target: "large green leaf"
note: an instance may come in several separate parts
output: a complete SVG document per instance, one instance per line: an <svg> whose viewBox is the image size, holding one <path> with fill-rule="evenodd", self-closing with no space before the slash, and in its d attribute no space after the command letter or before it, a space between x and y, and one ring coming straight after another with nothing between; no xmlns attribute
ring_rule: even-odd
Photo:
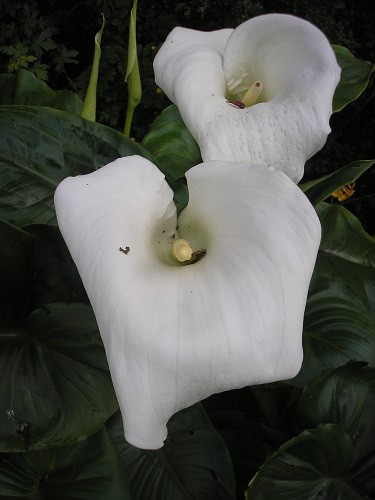
<svg viewBox="0 0 375 500"><path fill-rule="evenodd" d="M61 302L90 303L81 280L80 276L71 256L58 228L59 227L48 225L31 225L24 228L29 233L35 237L35 242L29 257L30 275L30 291L31 307L35 309L53 302Z"/></svg>
<svg viewBox="0 0 375 500"><path fill-rule="evenodd" d="M349 436L338 426L331 424L322 424L313 430L307 430L297 437L289 441L279 448L275 454L266 462L250 483L245 497L249 500L267 500L275 498L282 500L314 500L318 498L324 500L342 499L349 500L359 500L363 498L350 477L350 469L353 453L353 447Z"/></svg>
<svg viewBox="0 0 375 500"><path fill-rule="evenodd" d="M223 442L212 426L201 405L196 405L179 412L171 418L168 424L168 437L162 449L154 451L142 450L129 445L124 439L120 415L116 415L107 425L113 440L124 461L128 473L131 496L135 500L232 500L235 494L232 466L229 454Z"/></svg>
<svg viewBox="0 0 375 500"><path fill-rule="evenodd" d="M375 364L375 242L363 229L358 220L344 207L322 203L317 208L322 225L323 236L313 277L310 287L305 314L303 339L304 349L304 359L301 371L293 382L299 385L304 385L317 376L322 369L336 367L350 360L367 361Z"/></svg>
<svg viewBox="0 0 375 500"><path fill-rule="evenodd" d="M0 105L20 105L43 106L61 110L79 115L81 111L83 103L77 94L66 90L54 91L45 83L39 79L29 71L20 68L14 75L6 74L0 75Z"/></svg>
<svg viewBox="0 0 375 500"><path fill-rule="evenodd" d="M300 186L313 205L315 205L329 197L333 192L346 185L355 182L357 178L370 168L375 162L375 160L359 160L348 164L342 168L321 178L311 181Z"/></svg>
<svg viewBox="0 0 375 500"><path fill-rule="evenodd" d="M352 475L361 488L367 491L375 490L375 368L362 363L349 363L336 369L325 370L306 387L296 407L296 418L299 428L314 427L322 423L331 423L339 425L349 436L353 445Z"/></svg>
<svg viewBox="0 0 375 500"><path fill-rule="evenodd" d="M337 45L332 45L334 51L339 65L342 69L341 78L334 95L333 100L333 111L337 112L344 108L349 103L358 98L368 85L371 74L374 70L375 66L369 62L357 59L344 47Z"/></svg>
<svg viewBox="0 0 375 500"><path fill-rule="evenodd" d="M117 402L114 393L103 347L91 307L83 304L52 304L34 311L28 318L24 325L0 330L0 451L20 451L64 444L82 440L97 431L103 424L117 409Z"/></svg>
<svg viewBox="0 0 375 500"><path fill-rule="evenodd" d="M142 147L111 128L85 120L72 114L47 108L18 106L0 106L0 217L17 226L23 226L34 223L55 223L55 214L53 204L53 196L56 186L67 176L88 173L110 162L119 157L137 154L152 159L150 155Z"/></svg>
<svg viewBox="0 0 375 500"><path fill-rule="evenodd" d="M0 253L1 257L0 262L0 326L16 324L24 318L30 306L30 293L26 279L29 271L29 258L34 244L35 238L28 233L6 223L0 220Z"/></svg>
<svg viewBox="0 0 375 500"><path fill-rule="evenodd" d="M0 454L0 498L47 500L53 499L108 500L130 500L129 492L126 479L126 472L109 436L104 428L92 437L78 444L14 454Z"/></svg>
<svg viewBox="0 0 375 500"><path fill-rule="evenodd" d="M142 142L142 146L146 148L153 156L157 160L160 167L169 182L173 182L183 177L188 169L201 162L200 150L197 144L182 120L176 105L172 105L167 108L156 118L147 134Z"/></svg>

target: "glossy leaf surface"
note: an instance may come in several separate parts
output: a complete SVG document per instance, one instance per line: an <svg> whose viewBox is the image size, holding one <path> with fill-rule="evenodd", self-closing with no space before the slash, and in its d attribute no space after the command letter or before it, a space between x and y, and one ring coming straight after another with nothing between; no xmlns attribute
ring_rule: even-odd
<svg viewBox="0 0 375 500"><path fill-rule="evenodd" d="M352 360L375 362L375 242L363 229L358 219L342 206L320 203L317 208L322 225L322 240L315 269L310 287L305 314L303 342L304 346L304 359L301 371L293 381L303 386L315 377L323 368L333 368Z"/></svg>
<svg viewBox="0 0 375 500"><path fill-rule="evenodd" d="M161 169L166 176L169 182L173 182L184 176L186 171L193 166L201 162L201 157L198 145L185 125L179 113L177 106L172 105L167 108L156 118L147 134L142 142L142 146L149 151L158 162Z"/></svg>
<svg viewBox="0 0 375 500"><path fill-rule="evenodd" d="M0 192L0 217L17 226L22 226L34 223L55 223L55 214L53 204L53 194L59 182L68 176L88 173L119 157L136 154L150 158L150 156L143 148L116 131L105 126L90 122L72 114L47 108L18 106L1 106L0 111L0 167L1 171Z"/></svg>
<svg viewBox="0 0 375 500"><path fill-rule="evenodd" d="M336 89L333 99L333 111L337 112L344 108L349 103L358 98L366 88L369 82L370 77L374 70L375 66L368 62L356 58L344 47L337 45L331 45L335 53L338 63L342 70L340 81Z"/></svg>
<svg viewBox="0 0 375 500"><path fill-rule="evenodd" d="M362 497L347 476L349 471L353 453L352 443L348 435L338 426L330 424L323 424L314 429L305 431L297 437L289 441L279 448L275 454L266 462L250 483L245 497L249 500L267 500L271 498L276 498L282 500L312 500L318 498L327 499L345 499L358 500Z"/></svg>
<svg viewBox="0 0 375 500"><path fill-rule="evenodd" d="M60 445L82 440L98 430L117 408L117 402L115 398L104 352L94 316L90 306L81 304L52 304L34 311L22 326L3 328L0 333L0 378L1 382L0 401L0 451L20 451Z"/></svg>
<svg viewBox="0 0 375 500"><path fill-rule="evenodd" d="M168 437L163 448L155 451L142 450L132 446L124 440L121 418L119 414L112 418L108 425L110 434L125 464L128 475L131 494L133 499L160 500L234 500L234 481L231 461L227 450L223 442L212 426L202 406L198 404L179 412L172 417L168 424Z"/></svg>
<svg viewBox="0 0 375 500"><path fill-rule="evenodd" d="M14 75L8 74L4 74L0 75L0 105L20 105L41 106L48 107L76 114L78 115L81 111L83 103L79 96L71 91L63 90L55 91L29 71L20 68Z"/></svg>
<svg viewBox="0 0 375 500"><path fill-rule="evenodd" d="M39 500L44 499L71 499L90 500L94 499L109 500L130 500L129 492L126 479L126 472L122 462L115 450L112 442L104 428L96 434L81 443L42 450L13 454L0 454L0 498L23 498Z"/></svg>
<svg viewBox="0 0 375 500"><path fill-rule="evenodd" d="M375 487L375 423L374 419L375 409L375 367L359 362L355 363L351 362L336 369L323 370L306 388L297 404L296 411L296 417L299 428L314 427L322 423L331 423L339 425L349 436L353 445L352 475L356 483L367 492L373 491Z"/></svg>

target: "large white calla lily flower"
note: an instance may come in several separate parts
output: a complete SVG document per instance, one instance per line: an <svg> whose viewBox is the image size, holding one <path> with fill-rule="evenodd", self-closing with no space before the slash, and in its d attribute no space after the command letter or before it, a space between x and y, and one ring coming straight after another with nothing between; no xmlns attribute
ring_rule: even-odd
<svg viewBox="0 0 375 500"><path fill-rule="evenodd" d="M262 164L280 169L296 182L302 178L305 161L322 148L330 131L329 120L332 113L332 98L340 77L340 69L328 40L316 27L304 20L286 14L269 14L250 19L234 30L228 29L210 32L202 32L178 27L172 31L156 56L154 62L155 80L171 101L177 105L183 120L200 147L203 160L221 160Z"/></svg>
<svg viewBox="0 0 375 500"><path fill-rule="evenodd" d="M218 392L293 377L299 370L302 358L302 325L307 292L320 240L320 225L315 211L301 190L283 172L262 166L211 161L194 167L186 173L189 189L189 204L177 220L172 192L158 169L144 158L135 156L119 159L90 174L65 179L57 188L55 202L59 227L77 266L94 310L106 350L113 382L123 416L126 440L135 446L154 450L162 446L167 434L166 423L174 413Z"/></svg>

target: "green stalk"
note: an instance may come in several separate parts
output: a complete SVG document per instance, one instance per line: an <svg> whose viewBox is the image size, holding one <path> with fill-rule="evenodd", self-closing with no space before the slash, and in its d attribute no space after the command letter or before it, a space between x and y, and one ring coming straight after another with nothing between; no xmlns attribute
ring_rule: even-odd
<svg viewBox="0 0 375 500"><path fill-rule="evenodd" d="M128 99L124 130L124 135L129 137L135 108L141 100L142 94L142 90L139 69L137 53L136 26L136 22L137 0L134 0L132 10L131 10L129 31L128 54L127 68L126 73L125 80L128 84Z"/></svg>
<svg viewBox="0 0 375 500"><path fill-rule="evenodd" d="M105 24L105 18L103 13L102 16L102 25L100 30L95 36L95 47L93 61L89 83L83 105L81 113L81 117L96 122L96 99L98 76L99 70L99 66L101 54L101 39Z"/></svg>

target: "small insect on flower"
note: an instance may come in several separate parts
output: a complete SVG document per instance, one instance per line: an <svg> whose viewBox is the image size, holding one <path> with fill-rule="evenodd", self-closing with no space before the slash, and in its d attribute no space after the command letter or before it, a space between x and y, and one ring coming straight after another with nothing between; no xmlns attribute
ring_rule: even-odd
<svg viewBox="0 0 375 500"><path fill-rule="evenodd" d="M345 186L344 186L332 193L332 196L338 200L340 202L344 201L348 198L352 196L355 192L354 188L355 184L356 183L352 183Z"/></svg>

